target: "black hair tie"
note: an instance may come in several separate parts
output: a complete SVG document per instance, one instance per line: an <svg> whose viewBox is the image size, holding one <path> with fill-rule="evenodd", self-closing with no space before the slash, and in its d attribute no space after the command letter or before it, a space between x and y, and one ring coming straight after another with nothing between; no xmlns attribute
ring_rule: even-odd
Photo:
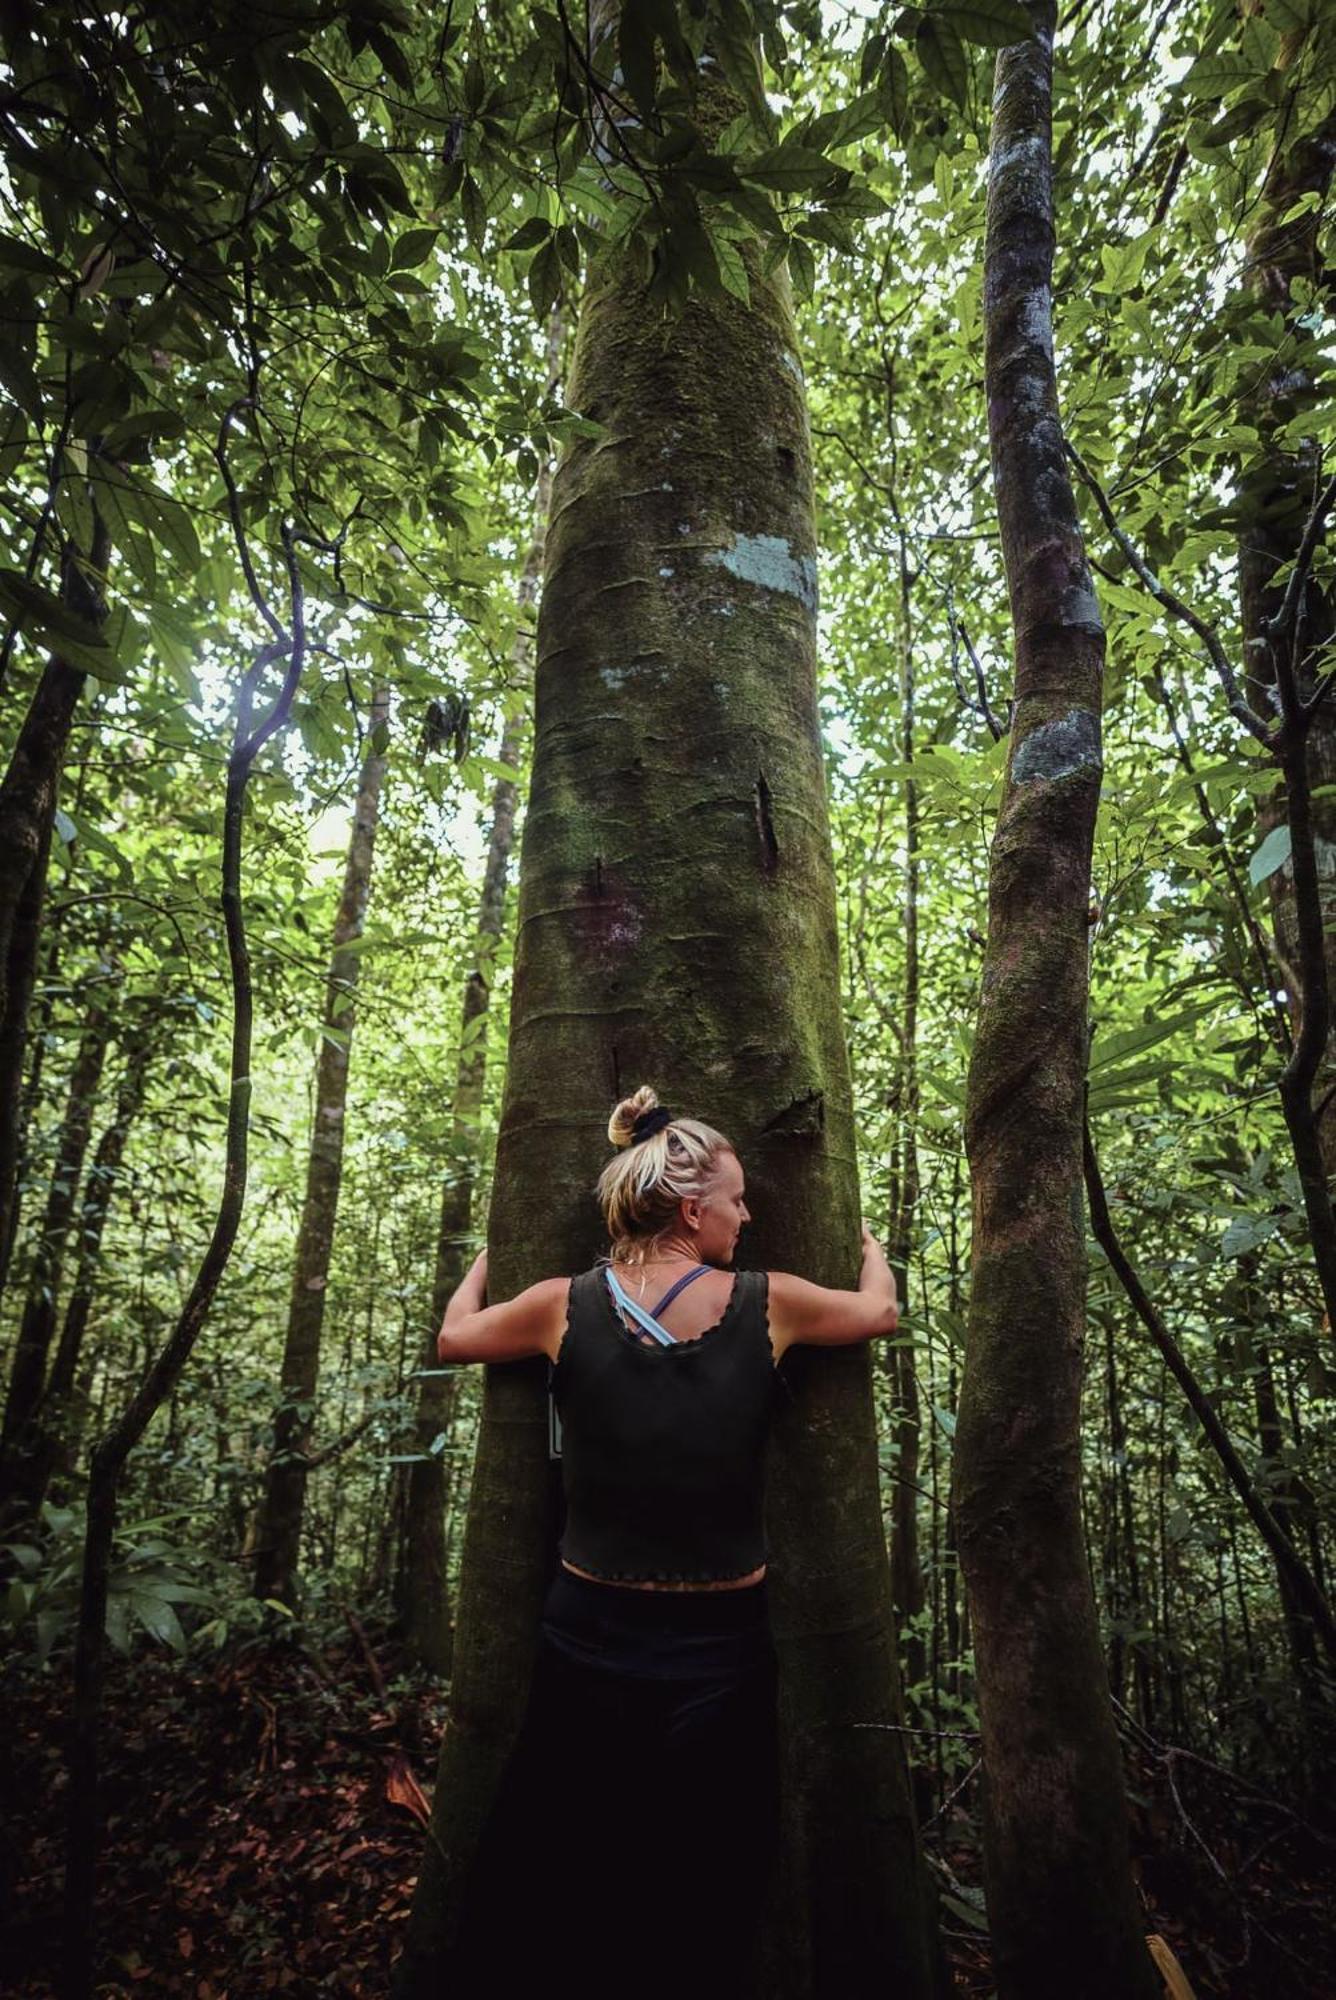
<svg viewBox="0 0 1336 2000"><path fill-rule="evenodd" d="M655 1106L639 1114L633 1123L631 1144L636 1145L650 1138L668 1126L673 1120L673 1113L664 1106Z"/></svg>

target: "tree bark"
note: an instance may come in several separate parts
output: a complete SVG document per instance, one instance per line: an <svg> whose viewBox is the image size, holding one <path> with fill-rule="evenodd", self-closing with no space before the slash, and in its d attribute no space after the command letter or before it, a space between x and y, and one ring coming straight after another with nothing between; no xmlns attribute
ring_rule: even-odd
<svg viewBox="0 0 1336 2000"><path fill-rule="evenodd" d="M1239 481L1239 587L1244 659L1255 703L1264 714L1272 712L1277 670L1267 626L1284 599L1284 576L1294 562L1323 468L1320 442L1315 438L1294 449L1281 440L1303 410L1318 405L1331 386L1317 374L1316 336L1308 335L1313 355L1266 373L1246 410L1261 432L1258 453ZM1248 291L1258 307L1289 322L1296 309L1292 294L1296 280L1330 286L1320 251L1323 204L1336 164L1335 114L1320 129L1277 153L1267 176L1258 224L1248 244ZM1306 758L1328 992L1336 981L1336 708L1329 698L1315 717L1297 754ZM1271 909L1287 978L1287 999L1297 1022L1303 1009L1301 920L1292 858L1270 876ZM1297 677L1301 693L1310 695L1336 631L1336 598L1309 574L1302 601ZM1317 1102L1321 1162L1328 1176L1336 1170L1336 1069L1328 1030L1311 1092ZM1284 784L1263 806L1258 822L1264 834L1288 818ZM1318 195L1318 205L1296 218L1289 213L1304 195Z"/></svg>
<svg viewBox="0 0 1336 2000"><path fill-rule="evenodd" d="M974 1189L973 1293L955 1444L955 1513L975 1639L985 1779L985 1877L998 1993L1005 2000L1081 1993L1084 2000L1152 2000L1160 1985L1146 1950L1130 1870L1119 1744L1111 1714L1080 1514L1080 1405L1086 1263L1080 1205L1090 857L1101 775L1103 633L1064 459L1052 340L1052 0L1029 9L1035 33L997 56L984 275L985 374L993 471L1014 633L1016 700L1008 769L990 863L988 934L967 1099L966 1138Z"/></svg>
<svg viewBox="0 0 1336 2000"><path fill-rule="evenodd" d="M583 299L568 400L605 430L571 448L555 474L539 625L534 768L524 836L510 1055L491 1216L489 1288L500 1299L538 1278L586 1268L601 1244L591 1187L604 1158L610 1104L644 1080L671 1106L710 1118L738 1144L757 1217L745 1261L793 1268L822 1283L848 1285L856 1267L859 1206L815 675L815 541L805 396L786 287L751 261L750 303L697 295L670 321L648 299L626 253L612 248L594 264ZM925 1995L934 1989L934 1957L901 1738L895 1639L880 1503L868 1352L793 1350L772 1453L768 1519L785 1768L785 1888L765 1988L770 1996ZM489 1369L459 1585L454 1676L433 1819L399 1973L399 1995L435 1993L447 1971L468 1867L523 1707L557 1522L547 1451L545 1363ZM714 130L738 109L715 67L701 70L704 121Z"/></svg>
<svg viewBox="0 0 1336 2000"><path fill-rule="evenodd" d="M119 1088L113 1117L101 1136L86 1182L78 1222L78 1244L76 1268L55 1357L34 1420L35 1441L19 1481L19 1498L28 1513L38 1510L53 1478L73 1470L86 1418L85 1399L76 1386L83 1341L92 1305L100 1266L101 1243L110 1206L119 1179L130 1131L142 1108L151 1051L146 1041L130 1052Z"/></svg>
<svg viewBox="0 0 1336 2000"><path fill-rule="evenodd" d="M906 540L894 500L899 555L901 755L908 774L904 787L905 878L901 903L905 968L900 1049L891 1105L893 1118L890 1223L887 1254L897 1279L904 1314L912 1309L909 1270L919 1203L917 1031L919 996L918 906L920 858L918 785L912 774L915 751L915 689L912 612L912 583ZM892 1595L909 1684L920 1684L927 1670L924 1635L912 1627L925 1605L925 1586L918 1539L918 1479L921 1421L913 1331L903 1327L888 1351L896 1414L896 1479L892 1502L891 1552Z"/></svg>
<svg viewBox="0 0 1336 2000"><path fill-rule="evenodd" d="M0 966L5 972L0 994L0 1284L4 1279L14 1239L14 1216L27 1019L35 982L49 854L58 787L74 712L87 676L54 654L42 671L0 788ZM107 608L94 579L104 576L112 549L109 536L96 509L87 573L73 550L67 551L60 590L64 603L91 623L101 623Z"/></svg>
<svg viewBox="0 0 1336 2000"><path fill-rule="evenodd" d="M307 1480L307 1457L313 1432L325 1302L340 1193L348 1083L361 958L355 946L362 933L369 897L380 797L386 764L389 693L383 686L372 697L367 745L359 777L341 895L335 918L322 1033L316 1068L314 1108L305 1193L297 1237L281 1378L281 1395L255 1532L255 1596L294 1604Z"/></svg>
<svg viewBox="0 0 1336 2000"><path fill-rule="evenodd" d="M49 1351L56 1326L60 1285L71 1226L74 1220L98 1089L111 1031L111 1020L105 1000L94 992L70 1077L66 1107L57 1144L47 1199L36 1243L12 1365L0 1442L0 1511L18 1500L29 1481L29 1459L38 1445L33 1419L43 1395Z"/></svg>

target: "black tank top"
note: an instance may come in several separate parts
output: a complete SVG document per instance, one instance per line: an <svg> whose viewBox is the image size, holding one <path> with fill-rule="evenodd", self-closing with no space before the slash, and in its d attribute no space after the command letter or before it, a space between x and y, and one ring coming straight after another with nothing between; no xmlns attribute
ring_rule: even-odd
<svg viewBox="0 0 1336 2000"><path fill-rule="evenodd" d="M552 1392L561 1420L566 1519L560 1554L574 1566L609 1580L720 1581L748 1574L766 1561L763 1519L764 1454L773 1399L773 1369L768 1330L768 1281L765 1273L739 1272L724 1316L701 1336L666 1347L643 1345L625 1325L610 1296L602 1269L572 1279L567 1327L552 1377Z"/></svg>

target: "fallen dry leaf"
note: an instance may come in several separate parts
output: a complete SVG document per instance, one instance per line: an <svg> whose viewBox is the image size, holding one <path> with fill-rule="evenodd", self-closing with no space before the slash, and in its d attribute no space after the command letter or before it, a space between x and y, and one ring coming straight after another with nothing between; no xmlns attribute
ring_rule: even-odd
<svg viewBox="0 0 1336 2000"><path fill-rule="evenodd" d="M403 1754L397 1754L391 1759L387 1776L385 1796L390 1803L403 1806L425 1825L430 1817L430 1804Z"/></svg>

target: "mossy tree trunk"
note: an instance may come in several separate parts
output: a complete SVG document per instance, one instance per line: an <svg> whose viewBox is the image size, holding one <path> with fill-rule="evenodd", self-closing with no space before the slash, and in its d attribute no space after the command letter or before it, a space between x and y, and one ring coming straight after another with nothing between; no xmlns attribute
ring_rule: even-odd
<svg viewBox="0 0 1336 2000"><path fill-rule="evenodd" d="M295 1594L326 1295L341 1186L347 1093L361 957L357 949L370 895L373 855L386 757L389 693L381 687L372 698L367 746L360 772L341 894L335 918L322 1036L317 1062L307 1180L296 1246L281 1378L281 1397L254 1538L256 1596L290 1604Z"/></svg>
<svg viewBox="0 0 1336 2000"><path fill-rule="evenodd" d="M1282 605L1286 578L1298 555L1306 520L1322 483L1331 476L1317 436L1296 446L1285 439L1306 409L1315 409L1331 391L1330 373L1322 365L1319 333L1296 326L1295 284L1331 286L1322 255L1322 204L1336 168L1336 114L1315 132L1278 152L1267 178L1258 224L1249 241L1248 286L1252 302L1269 320L1278 315L1287 328L1286 362L1263 372L1247 411L1259 431L1259 448L1240 480L1239 587L1244 656L1256 706L1267 715L1275 703L1276 667L1268 624ZM1306 747L1312 830L1322 912L1328 1003L1336 980L1336 706L1329 695L1307 732ZM1271 904L1287 997L1296 1024L1302 1017L1304 986L1301 924L1292 858L1270 876ZM1330 645L1336 634L1336 598L1310 575L1306 585L1298 634L1297 683L1306 698L1330 660ZM1329 1033L1313 1087L1322 1160L1328 1175L1336 1170L1336 1062ZM1284 785L1263 806L1260 819L1263 834L1287 821ZM1303 215L1292 214L1300 199L1316 196L1319 201Z"/></svg>
<svg viewBox="0 0 1336 2000"><path fill-rule="evenodd" d="M846 1286L857 1271L859 1203L815 674L815 535L805 392L786 287L752 269L750 303L698 296L673 320L653 306L625 256L611 251L593 267L582 304L568 402L605 429L570 449L555 475L538 636L535 753L525 829L509 1065L490 1222L490 1290L500 1298L541 1277L586 1268L603 1243L591 1186L607 1154L606 1121L613 1100L649 1080L671 1107L704 1115L737 1141L756 1218L742 1260ZM773 1445L768 1508L785 1775L784 1919L775 1918L767 1996L928 1995L935 1960L903 1752L889 1570L880 1511L869 1352L860 1349L792 1352ZM541 1599L554 1557L556 1506L547 1442L544 1362L489 1369L463 1554L451 1700L431 1828L399 1976L400 1995L443 1990L469 1862L524 1706ZM701 75L719 119L737 109L713 69Z"/></svg>
<svg viewBox="0 0 1336 2000"><path fill-rule="evenodd" d="M1100 786L1103 635L1064 457L1052 344L1052 0L1031 6L1034 37L998 54L985 256L985 368L994 477L1014 631L1016 700L1007 776L991 855L988 934L965 1123L974 1194L973 1292L955 1445L955 1512L975 1639L985 1778L985 1874L998 1992L1006 2000L1081 1993L1083 2000L1148 2000L1160 1987L1146 1950L1130 1872L1121 1762L1107 1689L1080 1513L1080 1405L1086 1269L1081 1199L1090 855Z"/></svg>

